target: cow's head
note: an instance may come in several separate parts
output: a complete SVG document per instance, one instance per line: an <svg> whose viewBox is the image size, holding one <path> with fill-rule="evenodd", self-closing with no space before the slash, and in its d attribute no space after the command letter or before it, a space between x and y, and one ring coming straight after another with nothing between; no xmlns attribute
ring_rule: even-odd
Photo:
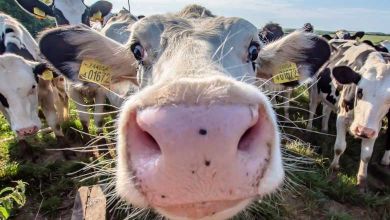
<svg viewBox="0 0 390 220"><path fill-rule="evenodd" d="M359 73L346 66L340 66L333 69L332 75L338 83L345 85L353 85L348 91L341 95L341 99L345 103L349 103L352 105L354 117L350 127L350 131L354 136L362 138L377 138L381 125L382 119L390 109L390 92L389 88L390 82L390 64L386 64L381 54L377 52L373 52L369 56L364 67L359 72Z"/></svg>
<svg viewBox="0 0 390 220"><path fill-rule="evenodd" d="M85 5L83 0L15 0L20 6L22 8L29 13L39 18L44 18L47 16L53 17L56 19L57 25L80 24L82 23L90 26L90 19L98 20L103 21L105 16L109 15L112 8L112 3L103 0L99 0L91 6Z"/></svg>
<svg viewBox="0 0 390 220"><path fill-rule="evenodd" d="M300 72L299 82L311 77L330 56L330 49L325 41L310 33L296 32L262 48L256 27L242 18L206 17L196 19L188 19L184 13L179 15L159 15L146 17L134 24L128 46L122 46L91 30L81 27L57 28L45 33L40 40L41 51L53 65L61 70L69 78L77 81L81 60L94 59L112 68L113 79L123 77L136 77L131 64L139 62L138 81L142 88L123 105L118 122L117 193L121 198L137 207L150 207L171 219L224 219L233 216L257 199L275 191L280 185L284 178L280 147L280 136L272 106L261 90L250 84L260 73L269 78L277 75L279 66L289 61L295 63ZM61 47L53 47L50 42L60 42Z"/></svg>
<svg viewBox="0 0 390 220"><path fill-rule="evenodd" d="M10 123L12 130L16 132L21 137L33 134L37 132L41 125L37 114L38 110L38 77L47 69L45 64L42 64L35 62L28 61L19 56L10 54L0 55L0 74L1 78L0 83L0 108Z"/></svg>
<svg viewBox="0 0 390 220"><path fill-rule="evenodd" d="M284 35L283 29L282 28L279 24L271 22L270 22L263 27L259 33L259 37L262 42L267 43L274 41L283 37Z"/></svg>
<svg viewBox="0 0 390 220"><path fill-rule="evenodd" d="M337 32L336 30L334 37L331 37L329 34L321 35L328 40L335 39L352 40L356 40L364 38L365 32L361 31L356 32L354 35L350 35L352 34L348 31L346 30L338 30Z"/></svg>

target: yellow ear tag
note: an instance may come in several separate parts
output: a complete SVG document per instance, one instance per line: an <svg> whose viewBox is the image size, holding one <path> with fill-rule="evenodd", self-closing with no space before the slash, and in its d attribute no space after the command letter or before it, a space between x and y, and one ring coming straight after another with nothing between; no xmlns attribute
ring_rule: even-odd
<svg viewBox="0 0 390 220"><path fill-rule="evenodd" d="M91 18L92 21L101 21L102 19L102 12L101 11L97 11Z"/></svg>
<svg viewBox="0 0 390 220"><path fill-rule="evenodd" d="M41 2L49 6L53 4L53 0L40 0Z"/></svg>
<svg viewBox="0 0 390 220"><path fill-rule="evenodd" d="M100 62L96 60L90 59L85 59L87 60L83 60L80 67L79 74L78 78L83 81L90 82L92 82L100 85L109 86L111 83L111 69L109 66L105 65Z"/></svg>
<svg viewBox="0 0 390 220"><path fill-rule="evenodd" d="M42 73L41 78L48 81L53 79L54 78L53 73L51 70L47 69Z"/></svg>
<svg viewBox="0 0 390 220"><path fill-rule="evenodd" d="M273 77L273 80L275 84L280 84L295 81L299 80L299 74L298 69L296 64L291 62L287 62L279 67L278 71L276 76Z"/></svg>
<svg viewBox="0 0 390 220"><path fill-rule="evenodd" d="M46 16L45 12L40 9L36 7L35 8L34 6L33 11L34 14L37 18L42 19L46 18Z"/></svg>

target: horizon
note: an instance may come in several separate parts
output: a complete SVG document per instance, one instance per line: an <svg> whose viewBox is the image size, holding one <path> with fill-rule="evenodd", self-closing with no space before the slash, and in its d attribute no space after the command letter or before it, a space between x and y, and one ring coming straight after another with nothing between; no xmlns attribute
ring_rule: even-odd
<svg viewBox="0 0 390 220"><path fill-rule="evenodd" d="M162 0L130 0L131 12L136 15L146 15L159 14L178 11L189 4L198 4L210 9L215 15L239 17L243 18L253 23L256 27L260 28L268 22L274 22L279 24L285 29L294 29L302 27L304 23L310 22L314 26L315 30L334 31L341 29L352 31L378 32L390 34L390 25L383 25L383 21L390 20L390 12L386 9L390 9L390 1L386 0L364 1L366 0L348 0L341 2L334 0L323 1L315 0L244 0L240 1L228 0L218 0L212 1L201 0L197 1L189 0L176 0L172 1ZM128 8L127 0L108 0L114 4L113 12L117 12L123 7ZM84 0L89 5L97 1L95 0Z"/></svg>

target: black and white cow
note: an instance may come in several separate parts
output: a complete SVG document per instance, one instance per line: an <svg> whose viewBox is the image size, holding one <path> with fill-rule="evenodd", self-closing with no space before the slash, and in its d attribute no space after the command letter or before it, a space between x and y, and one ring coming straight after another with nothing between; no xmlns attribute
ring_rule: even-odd
<svg viewBox="0 0 390 220"><path fill-rule="evenodd" d="M350 133L356 137L362 138L361 155L359 170L357 176L358 180L358 184L364 186L367 175L367 169L373 150L376 139L382 126L382 119L388 114L390 106L390 60L388 55L377 52L370 52L367 57L362 68L353 70L350 66L340 66L332 70L332 75L339 84L344 86L347 85L350 89L342 92L339 103L340 107L340 111L338 115L337 124L341 126L338 130L343 131L344 134L337 137L335 145L335 156L330 167L337 169L340 156L345 151L345 131L347 128L342 126L348 123ZM386 151L381 161L382 164L386 166L390 165L390 147L388 142ZM353 103L353 119L348 117L349 108L343 103ZM354 50L353 46L350 50ZM387 135L390 133L387 130Z"/></svg>
<svg viewBox="0 0 390 220"><path fill-rule="evenodd" d="M333 37L328 34L327 34L321 36L328 40L337 39L351 40L355 40L363 38L365 34L365 32L361 31L356 32L353 36L349 31L345 30L340 30L336 31Z"/></svg>
<svg viewBox="0 0 390 220"><path fill-rule="evenodd" d="M0 85L1 110L7 118L13 130L22 138L26 135L34 134L40 127L40 123L37 116L38 106L38 102L41 107L48 124L53 130L61 146L66 144L60 125L61 120L56 112L61 112L63 106L58 106L56 100L57 90L52 86L52 81L41 76L48 68L39 54L39 49L37 43L26 29L15 19L5 14L0 13L0 44L3 49L1 58L0 71L1 76Z"/></svg>
<svg viewBox="0 0 390 220"><path fill-rule="evenodd" d="M103 21L106 16L110 14L112 7L112 3L102 0L98 1L91 6L87 6L84 2L84 0L15 0L23 9L29 13L34 15L39 18L44 18L48 16L55 18L57 25L79 24L83 23L89 26L91 18L96 19Z"/></svg>
<svg viewBox="0 0 390 220"><path fill-rule="evenodd" d="M290 101L292 93L292 89L268 80L264 85L265 89L271 93L271 100L272 104L277 105L276 98L280 97L282 101L281 105L284 110L284 119L289 121L289 115ZM263 27L259 32L259 37L261 41L265 44L267 44L282 38L285 34L281 26L276 23L270 22ZM314 29L313 25L309 23L305 23L303 27L299 30L305 31L303 32L313 33ZM259 83L262 84L261 80Z"/></svg>
<svg viewBox="0 0 390 220"><path fill-rule="evenodd" d="M110 2L101 0L89 7L85 5L83 0L50 0L46 1L36 0L16 0L20 6L28 12L36 16L41 17L49 16L55 18L57 25L67 25L84 24L89 26L92 19L96 20L96 19L103 23L106 19L104 18L111 16L110 13L113 5ZM89 127L90 115L88 112L89 107L85 101L85 99L92 100L95 105L94 110L94 121L99 133L101 133L102 129L103 109L106 98L106 89L92 83L85 83L84 86L71 83L66 83L66 92L71 99L75 101L78 114L82 124L84 133L89 133ZM88 142L90 138L88 136L84 136L84 142ZM52 42L52 45L58 45L57 42ZM43 16L41 16L43 11Z"/></svg>
<svg viewBox="0 0 390 220"><path fill-rule="evenodd" d="M383 44L379 43L381 44L375 44L371 41L369 40L366 40L362 41L362 42L367 44L373 47L379 52L383 52L388 53L389 51L387 47L383 46Z"/></svg>
<svg viewBox="0 0 390 220"><path fill-rule="evenodd" d="M367 44L349 40L337 40L329 42L334 51L330 60L319 72L319 78L318 83L314 87L311 94L311 105L310 112L314 112L316 108L312 104L320 100L324 103L324 112L323 129L327 131L327 122L331 110L337 111L337 119L336 123L337 135L334 147L334 158L331 164L332 170L337 171L339 168L339 160L346 148L346 135L348 130L356 137L362 139L360 164L357 177L359 186L365 187L365 180L367 176L367 168L372 152L375 141L379 133L381 126L382 119L389 110L390 104L387 102L386 89L390 89L390 84L385 81L390 73L390 67L387 63L387 57ZM389 165L390 159L389 147L382 160L383 165Z"/></svg>

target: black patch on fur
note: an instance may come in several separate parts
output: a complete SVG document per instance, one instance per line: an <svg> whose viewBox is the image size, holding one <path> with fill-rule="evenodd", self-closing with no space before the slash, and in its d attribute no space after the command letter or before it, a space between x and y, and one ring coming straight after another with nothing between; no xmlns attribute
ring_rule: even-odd
<svg viewBox="0 0 390 220"><path fill-rule="evenodd" d="M6 28L5 31L5 33L10 33L15 31L11 28Z"/></svg>
<svg viewBox="0 0 390 220"><path fill-rule="evenodd" d="M358 84L361 78L361 75L352 70L350 67L346 66L338 66L332 69L332 75L337 82L344 85L349 84L353 84L351 83Z"/></svg>
<svg viewBox="0 0 390 220"><path fill-rule="evenodd" d="M259 37L262 42L264 43L268 43L276 40L283 37L284 35L283 29L282 28L279 24L270 22L272 23L270 23L266 24L259 33Z"/></svg>
<svg viewBox="0 0 390 220"><path fill-rule="evenodd" d="M4 95L3 96L0 92L0 102L5 108L9 108L9 105L7 100Z"/></svg>
<svg viewBox="0 0 390 220"><path fill-rule="evenodd" d="M376 51L381 52L387 53L389 52L387 48L382 46L383 45L375 45L369 40L365 40L361 42L364 43L371 46L371 47L375 48Z"/></svg>
<svg viewBox="0 0 390 220"><path fill-rule="evenodd" d="M8 43L5 48L5 52L8 53L10 53L18 55L26 59L27 60L34 61L34 59L32 55L30 53L26 48L19 48L16 44L12 43Z"/></svg>
<svg viewBox="0 0 390 220"><path fill-rule="evenodd" d="M77 63L81 63L76 59L79 50L77 46L73 45L69 42L64 39L64 34L76 32L90 31L88 27L84 25L80 25L76 26L70 26L63 28L56 28L52 29L44 34L41 38L39 42L39 47L41 52L52 65L56 68L66 77L72 80L77 80L77 73L71 71L67 68L65 68L65 63L72 62Z"/></svg>
<svg viewBox="0 0 390 220"><path fill-rule="evenodd" d="M332 94L332 89L336 90L336 96L340 95L339 94L339 92L333 87L332 80L330 74L330 70L329 68L325 68L324 70L320 72L318 82L317 84L318 92L326 94L326 100L331 103L334 104L336 104L336 98L338 97L334 97Z"/></svg>
<svg viewBox="0 0 390 220"><path fill-rule="evenodd" d="M110 13L112 9L113 6L112 3L111 3L107 1L102 0L98 1L90 6L89 16L92 17L96 12L100 11L102 13L102 17L104 17Z"/></svg>
<svg viewBox="0 0 390 220"><path fill-rule="evenodd" d="M390 150L390 128L389 125L386 131L386 150ZM389 111L386 116L387 118L388 123L390 120L390 111Z"/></svg>
<svg viewBox="0 0 390 220"><path fill-rule="evenodd" d="M51 7L38 0L15 0L19 5L22 8L26 11L31 14L34 14L34 8L36 7L43 11L46 15L54 17L53 11Z"/></svg>
<svg viewBox="0 0 390 220"><path fill-rule="evenodd" d="M322 37L329 41L330 40L334 39L328 34L324 34L323 36L322 34Z"/></svg>
<svg viewBox="0 0 390 220"><path fill-rule="evenodd" d="M0 39L0 55L2 55L5 51L5 47L4 42L3 38L4 40L4 33L3 33Z"/></svg>
<svg viewBox="0 0 390 220"><path fill-rule="evenodd" d="M364 31L359 31L357 32L352 36L351 37L352 40L356 40L357 38L361 38L360 39L364 37L365 33Z"/></svg>

